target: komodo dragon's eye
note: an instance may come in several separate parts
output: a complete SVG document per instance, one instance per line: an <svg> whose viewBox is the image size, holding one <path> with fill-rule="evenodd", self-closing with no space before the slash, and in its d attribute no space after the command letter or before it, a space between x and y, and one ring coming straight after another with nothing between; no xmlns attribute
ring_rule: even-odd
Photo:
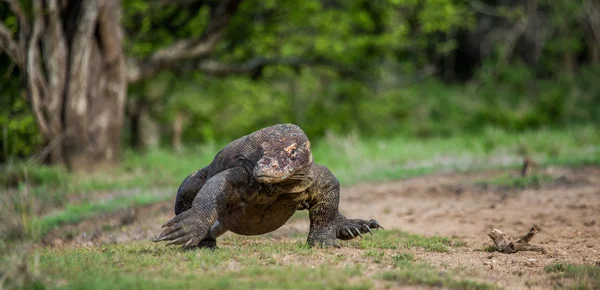
<svg viewBox="0 0 600 290"><path fill-rule="evenodd" d="M294 143L284 149L284 151L288 154L293 158L294 158L297 151L296 152L297 145L298 144Z"/></svg>

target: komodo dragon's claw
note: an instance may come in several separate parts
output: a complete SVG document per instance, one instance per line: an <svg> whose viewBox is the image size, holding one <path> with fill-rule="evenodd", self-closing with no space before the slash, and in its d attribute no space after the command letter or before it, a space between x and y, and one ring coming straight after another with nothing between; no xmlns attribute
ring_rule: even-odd
<svg viewBox="0 0 600 290"><path fill-rule="evenodd" d="M381 226L376 220L372 219L371 219L368 224L369 227L372 228L379 229L383 229L385 228Z"/></svg>
<svg viewBox="0 0 600 290"><path fill-rule="evenodd" d="M362 238L363 238L362 234L361 234L359 229L356 227L352 228L355 230L356 230L357 235L361 237Z"/></svg>
<svg viewBox="0 0 600 290"><path fill-rule="evenodd" d="M355 236L351 230L351 229L347 227L345 228L346 230L352 238L355 238Z"/></svg>
<svg viewBox="0 0 600 290"><path fill-rule="evenodd" d="M363 238L363 234L370 233L368 234L373 235L372 229L378 229L383 228L377 221L372 219L367 221L368 220L354 219L346 219L340 227L337 232L337 239L348 240L353 239L357 237Z"/></svg>
<svg viewBox="0 0 600 290"><path fill-rule="evenodd" d="M363 231L368 232L372 237L373 233L368 225L364 224L362 226Z"/></svg>

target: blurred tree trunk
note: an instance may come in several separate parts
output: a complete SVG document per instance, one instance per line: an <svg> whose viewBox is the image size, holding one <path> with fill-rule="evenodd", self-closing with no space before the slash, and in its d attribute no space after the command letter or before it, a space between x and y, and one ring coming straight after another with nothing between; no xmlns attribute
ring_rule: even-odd
<svg viewBox="0 0 600 290"><path fill-rule="evenodd" d="M120 157L121 128L123 124L125 93L127 86L119 20L121 12L120 1L76 0L63 1L51 0L45 1L33 0L31 14L23 11L17 0L9 1L12 10L19 21L19 36L14 40L5 26L0 27L1 38L4 42L0 46L23 71L28 95L39 129L48 146L48 161L53 164L65 165L71 170L85 170L117 162Z"/></svg>
<svg viewBox="0 0 600 290"><path fill-rule="evenodd" d="M155 148L159 146L160 132L159 127L157 123L150 114L150 102L145 98L140 98L136 99L131 99L128 103L127 117L129 120L129 133L131 144L131 146L137 150L142 151Z"/></svg>
<svg viewBox="0 0 600 290"><path fill-rule="evenodd" d="M139 132L140 147L143 150L154 149L160 146L160 127L156 120L151 116L150 112L146 106L146 109L141 112L139 122L141 130Z"/></svg>
<svg viewBox="0 0 600 290"><path fill-rule="evenodd" d="M181 152L183 148L182 141L182 137L184 121L185 118L183 113L179 110L176 114L175 118L172 125L173 134L172 139L172 145L175 152Z"/></svg>
<svg viewBox="0 0 600 290"><path fill-rule="evenodd" d="M202 36L196 38L179 40L142 60L128 59L126 63L122 47L121 0L104 1L98 0L35 0L29 1L5 0L18 21L18 32L14 33L0 21L0 50L8 55L23 73L29 100L40 131L47 145L43 152L50 164L63 165L74 171L94 169L115 164L121 158L121 132L124 124L125 106L125 96L128 82L135 82L152 77L160 71L172 67L180 61L201 58L210 54L223 35L230 18L235 12L241 0L222 0L216 7Z"/></svg>
<svg viewBox="0 0 600 290"><path fill-rule="evenodd" d="M597 46L591 45L590 46L590 62L594 65L596 66L600 64L600 50Z"/></svg>

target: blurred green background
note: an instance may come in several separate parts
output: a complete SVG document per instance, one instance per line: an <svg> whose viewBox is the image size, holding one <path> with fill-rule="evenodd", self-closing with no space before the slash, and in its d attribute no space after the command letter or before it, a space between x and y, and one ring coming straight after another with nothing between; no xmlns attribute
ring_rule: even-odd
<svg viewBox="0 0 600 290"><path fill-rule="evenodd" d="M212 142L224 142L275 123L290 122L299 124L313 140L329 134L342 135L353 133L368 137L386 137L400 135L422 138L480 133L491 128L514 132L551 127L564 128L585 124L595 126L600 122L600 33L584 1L558 0L512 1L411 0L366 1L244 1L229 23L224 36L212 55L223 63L249 68L242 72L208 73L187 62L150 79L129 85L123 143L126 148L137 150L153 147L168 147ZM144 57L178 39L197 36L204 30L210 11L203 1L150 1L128 0L123 2L123 18L126 56ZM28 102L24 99L18 70L3 53L0 57L0 85L2 92L0 107L0 162L28 159L45 145L37 130ZM16 23L6 4L0 10L3 22L10 27ZM177 135L177 126L183 130Z"/></svg>

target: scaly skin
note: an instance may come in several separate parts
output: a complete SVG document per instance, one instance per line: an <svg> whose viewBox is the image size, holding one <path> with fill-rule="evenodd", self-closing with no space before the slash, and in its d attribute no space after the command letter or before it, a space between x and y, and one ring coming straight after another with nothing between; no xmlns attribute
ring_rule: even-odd
<svg viewBox="0 0 600 290"><path fill-rule="evenodd" d="M216 238L229 230L240 235L259 235L273 231L284 225L297 209L309 209L310 227L307 243L311 245L340 247L338 239L348 240L382 227L375 220L347 219L338 212L340 186L338 180L325 166L314 164L309 140L305 134L298 126L290 124L280 124L265 128L231 142L217 154L211 164L193 173L184 180L178 190L175 205L175 217L163 226L164 230L154 241L170 241L167 245L178 244L186 248L193 247L216 247Z"/></svg>

